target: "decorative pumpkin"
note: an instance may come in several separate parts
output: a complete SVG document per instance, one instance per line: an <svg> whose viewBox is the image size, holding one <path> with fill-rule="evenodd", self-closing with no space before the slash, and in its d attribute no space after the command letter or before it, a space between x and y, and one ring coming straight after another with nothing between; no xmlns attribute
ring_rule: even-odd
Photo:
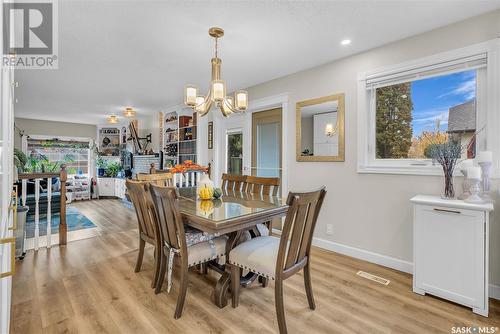
<svg viewBox="0 0 500 334"><path fill-rule="evenodd" d="M206 186L200 186L198 190L198 196L203 200L207 200L212 199L214 192L213 188Z"/></svg>
<svg viewBox="0 0 500 334"><path fill-rule="evenodd" d="M213 192L213 198L216 199L220 199L218 198L222 197L222 189L220 188L215 188Z"/></svg>

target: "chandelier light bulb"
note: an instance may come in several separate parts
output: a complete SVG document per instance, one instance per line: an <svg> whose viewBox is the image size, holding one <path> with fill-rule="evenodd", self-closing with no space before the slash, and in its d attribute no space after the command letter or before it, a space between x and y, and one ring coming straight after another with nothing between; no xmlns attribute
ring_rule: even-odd
<svg viewBox="0 0 500 334"><path fill-rule="evenodd" d="M204 111L205 103L205 97L201 96L197 96L195 102L196 100L194 109L198 112L202 112Z"/></svg>
<svg viewBox="0 0 500 334"><path fill-rule="evenodd" d="M235 92L235 96L236 106L235 104L236 109L240 111L244 111L247 110L248 106L248 94L246 91L242 90Z"/></svg>
<svg viewBox="0 0 500 334"><path fill-rule="evenodd" d="M212 83L212 99L217 102L223 101L224 100L226 91L225 90L225 85L223 80L213 80Z"/></svg>
<svg viewBox="0 0 500 334"><path fill-rule="evenodd" d="M196 86L192 85L186 85L185 90L185 92L184 101L186 105L191 107L195 107L197 103L196 102L198 90Z"/></svg>

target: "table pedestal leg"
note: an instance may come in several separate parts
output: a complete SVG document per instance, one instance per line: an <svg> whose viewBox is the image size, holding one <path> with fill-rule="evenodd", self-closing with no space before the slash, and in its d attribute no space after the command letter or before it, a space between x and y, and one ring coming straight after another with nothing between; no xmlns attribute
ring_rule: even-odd
<svg viewBox="0 0 500 334"><path fill-rule="evenodd" d="M226 306L228 302L228 292L230 284L231 270L228 257L231 250L235 247L237 242L241 235L241 231L237 231L231 233L228 240L226 244L226 263L224 271L218 281L216 285L214 293L215 303L220 309Z"/></svg>
<svg viewBox="0 0 500 334"><path fill-rule="evenodd" d="M225 307L228 303L228 294L230 286L231 274L231 266L228 261L229 252L236 246L238 241L242 236L243 231L239 231L233 232L229 235L229 238L226 244L226 263L220 277L216 285L214 294L215 300L215 304L220 308ZM241 277L240 283L242 287L247 287L259 277L259 275L249 271L246 275ZM250 230L251 239L252 238L260 236L260 234L257 227L252 227ZM267 286L267 281L261 280L259 279L263 286Z"/></svg>

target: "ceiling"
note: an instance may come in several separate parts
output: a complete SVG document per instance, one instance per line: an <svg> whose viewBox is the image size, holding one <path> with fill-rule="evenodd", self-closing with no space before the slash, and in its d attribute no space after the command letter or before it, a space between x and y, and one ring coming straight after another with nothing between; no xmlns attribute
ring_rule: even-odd
<svg viewBox="0 0 500 334"><path fill-rule="evenodd" d="M499 8L500 0L490 1L342 1L323 2L219 1L214 2L166 1L59 1L59 70L20 70L15 72L20 85L16 92L16 117L95 124L104 123L107 116L114 112L120 114L125 106L133 106L142 117L182 102L183 86L188 83L196 84L206 92L210 76L210 59L213 55L213 41L207 34L209 26L220 26L227 32L220 42L219 55L222 59L222 75L230 91L247 87L369 49ZM353 40L350 46L341 46L340 41L346 38Z"/></svg>

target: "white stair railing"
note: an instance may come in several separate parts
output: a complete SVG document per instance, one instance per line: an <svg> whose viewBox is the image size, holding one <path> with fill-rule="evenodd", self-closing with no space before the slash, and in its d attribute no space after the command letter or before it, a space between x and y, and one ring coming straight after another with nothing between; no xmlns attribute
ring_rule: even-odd
<svg viewBox="0 0 500 334"><path fill-rule="evenodd" d="M60 198L60 213L59 236L59 245L65 245L67 240L66 211L66 188L65 184L67 177L65 166L63 165L60 173L45 173L19 174L19 178L22 186L21 193L21 202L24 207L27 203L27 191L28 181L30 180L34 181L34 207L28 208L34 211L34 237L32 241L26 243L26 249L34 249L35 251L44 246L48 248L52 247L52 231L51 227L52 223L52 212L53 214L52 201L53 196L52 187L52 180L54 177L58 177L61 183ZM41 191L40 182L45 179L47 185L46 194L46 218L47 224L45 241L40 236L40 217L41 207L44 203L41 199L40 189Z"/></svg>

